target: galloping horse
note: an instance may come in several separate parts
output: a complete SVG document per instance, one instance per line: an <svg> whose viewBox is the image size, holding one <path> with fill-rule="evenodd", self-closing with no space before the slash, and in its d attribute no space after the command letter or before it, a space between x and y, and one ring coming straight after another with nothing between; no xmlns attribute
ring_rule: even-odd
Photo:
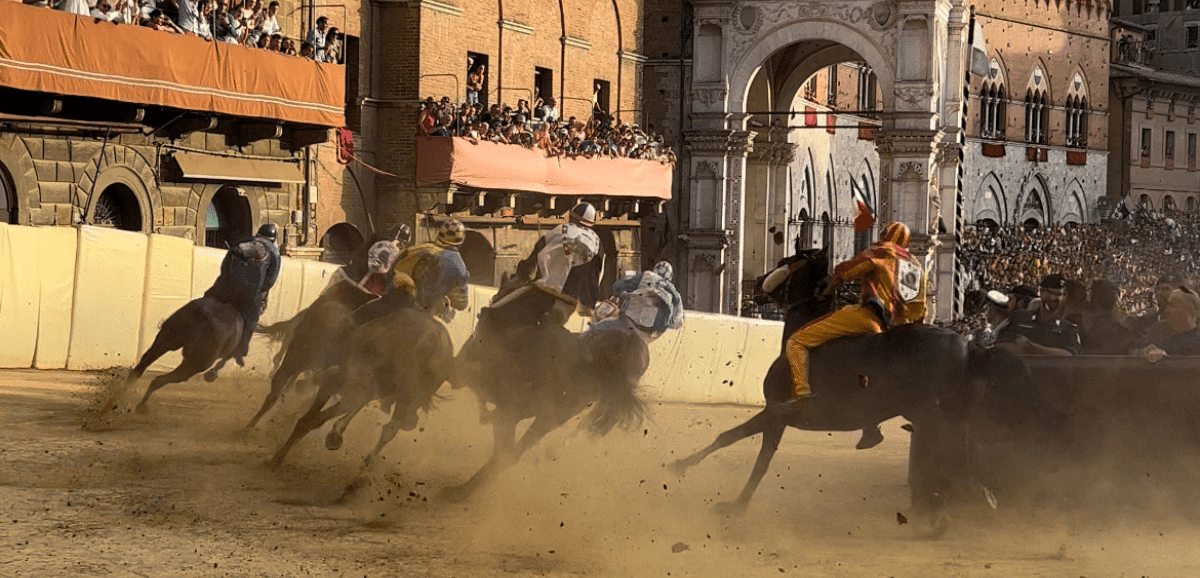
<svg viewBox="0 0 1200 578"><path fill-rule="evenodd" d="M492 457L465 484L444 489L442 498L460 501L494 478L546 435L593 404L593 408L584 421L584 427L594 435L604 435L615 427L632 428L640 424L645 412L644 402L635 395L639 381L648 366L649 356L645 343L629 328L574 334L555 321L528 324L517 322L535 317L553 297L534 288L526 300L506 304L503 309L485 308L481 313L475 332L456 358L455 387L469 386L485 401L496 405L492 417L494 444ZM516 440L516 428L519 422L530 418L534 419L520 439ZM498 301L513 288L503 284Z"/></svg>
<svg viewBox="0 0 1200 578"><path fill-rule="evenodd" d="M152 393L167 384L184 382L196 374L207 370L205 381L214 381L220 368L235 355L242 333L242 319L236 308L208 297L201 297L187 303L164 321L154 341L128 375L127 383L132 383L142 376L148 367L167 352L182 349L183 360L177 368L154 378L136 408L138 413L144 413L148 410L147 403Z"/></svg>
<svg viewBox="0 0 1200 578"><path fill-rule="evenodd" d="M299 418L291 435L269 463L278 467L296 442L331 419L338 417L325 441L326 448L333 451L341 447L346 426L370 401L379 400L383 411L391 413L390 421L384 425L377 444L363 462L368 466L399 432L412 430L418 424L418 410L429 410L436 397L436 392L449 377L454 359L452 342L446 328L415 302L416 289L408 275L398 276L395 291L404 293L401 297L387 301L395 307L382 316L352 328L348 333L327 338L343 339L346 345L338 350L337 360L329 360L317 375L319 389L308 411ZM325 406L336 397L334 404Z"/></svg>
<svg viewBox="0 0 1200 578"><path fill-rule="evenodd" d="M1055 419L1050 409L1029 394L1029 377L1020 361L999 351L970 347L965 336L926 324L903 325L883 334L836 339L811 350L810 381L815 395L796 407L780 406L791 397L791 370L786 356L780 355L769 369L763 385L767 408L744 423L719 435L713 443L687 458L675 461L668 467L679 476L717 450L762 432L762 446L748 482L734 501L717 504L719 513L743 513L769 466L787 426L816 431L854 431L901 415L913 423L909 481L913 509L919 514L932 514L931 522L942 522L945 504L952 492L959 492L970 486L968 420L989 390L1009 403L1010 419ZM792 300L787 327L799 327L821 311L823 304L815 295L826 276L828 261L823 249L800 252L793 260L786 292Z"/></svg>

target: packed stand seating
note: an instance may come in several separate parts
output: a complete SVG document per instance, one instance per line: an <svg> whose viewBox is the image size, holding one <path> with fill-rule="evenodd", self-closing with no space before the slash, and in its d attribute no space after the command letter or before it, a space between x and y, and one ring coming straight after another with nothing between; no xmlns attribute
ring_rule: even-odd
<svg viewBox="0 0 1200 578"><path fill-rule="evenodd" d="M423 102L418 120L418 135L441 137L461 137L476 143L483 141L505 144L513 144L545 150L549 156L626 158L656 161L672 165L676 160L673 150L664 144L663 137L643 130L637 125L619 122L612 116L598 111L589 119L568 118L560 119L555 99L537 99L532 105L525 99L518 100L516 108L503 104L485 106L478 101L478 79L468 79L468 100L456 106L448 96L436 102L431 96Z"/></svg>
<svg viewBox="0 0 1200 578"><path fill-rule="evenodd" d="M1200 337L1196 328L1200 302L1193 289L1200 269L1200 214L1174 212L1167 214L1141 209L1093 224L1027 230L1020 227L966 227L961 236L957 256L968 283L963 318L945 325L988 342L1004 343L1005 328L1012 338L1012 319L1019 317L1025 326L1030 312L1051 313L1043 302L1047 291L1055 292L1054 316L1074 325L1080 337L1076 353L1107 354L1142 354L1151 357L1200 354Z"/></svg>
<svg viewBox="0 0 1200 578"><path fill-rule="evenodd" d="M211 40L254 47L326 63L343 64L342 35L338 28L329 26L327 17L322 16L317 19L316 26L307 33L306 40L301 41L283 36L277 17L280 9L279 1L271 1L265 8L262 0L23 0L26 4L48 7L106 22L139 25L160 31L193 35Z"/></svg>

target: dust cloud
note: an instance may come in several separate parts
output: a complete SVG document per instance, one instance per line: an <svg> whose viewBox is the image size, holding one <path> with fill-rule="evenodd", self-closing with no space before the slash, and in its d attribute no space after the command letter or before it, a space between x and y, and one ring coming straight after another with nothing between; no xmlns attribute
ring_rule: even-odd
<svg viewBox="0 0 1200 578"><path fill-rule="evenodd" d="M596 439L577 431L578 418L552 434L489 487L462 503L440 501L438 491L468 479L491 454L491 427L479 424L476 398L464 390L441 390L446 397L412 432L402 432L371 467L361 471L361 460L373 445L385 416L370 406L349 426L342 450L324 450L324 427L306 437L278 470L263 465L286 436L312 389L293 390L253 433L241 432L268 390L265 379L226 375L212 385L197 379L157 391L146 416L131 412L149 380L124 388L119 373L0 372L0 427L5 440L0 458L0 510L5 511L0 537L9 549L0 559L5 576L128 575L151 576L778 576L1199 576L1194 513L1173 479L1140 481L1134 462L1071 464L1052 454L1018 483L998 485L999 509L993 510L981 499L954 510L949 531L939 540L926 539L909 524L899 525L897 513L907 513L907 433L898 419L884 424L885 442L871 451L854 451L857 434L789 431L745 517L714 516L712 504L735 497L750 473L760 440L757 436L717 453L679 478L668 474L663 464L690 453L755 413L753 409L653 403L643 428ZM1154 456L1152 473L1197 468L1194 458Z"/></svg>

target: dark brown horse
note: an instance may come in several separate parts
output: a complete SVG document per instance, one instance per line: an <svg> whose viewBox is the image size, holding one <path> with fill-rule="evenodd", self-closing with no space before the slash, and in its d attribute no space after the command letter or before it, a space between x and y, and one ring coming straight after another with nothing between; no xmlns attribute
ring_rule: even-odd
<svg viewBox="0 0 1200 578"><path fill-rule="evenodd" d="M331 419L338 418L325 440L326 449L335 450L341 447L346 426L371 401L380 400L382 410L391 414L390 421L384 426L377 444L363 462L368 465L400 431L409 431L417 426L419 410L428 410L435 400L437 391L450 376L454 361L452 344L447 329L415 303L415 287L410 284L394 290L407 292L400 297L387 299L392 308L383 315L356 326L346 333L325 337L344 341L336 354L317 375L318 391L308 410L297 422L291 435L274 456L269 464L279 466L296 442Z"/></svg>
<svg viewBox="0 0 1200 578"><path fill-rule="evenodd" d="M584 428L594 435L604 435L615 427L636 428L645 415L644 403L635 393L649 362L648 348L632 326L610 324L608 328L577 335L541 315L553 307L545 300L554 298L542 293L531 293L530 298L506 305L501 309L485 308L481 313L475 332L456 358L455 387L469 386L483 401L496 407L489 417L493 427L494 444L492 457L465 484L443 490L443 499L462 500L494 478L549 433L592 405L592 410L584 419ZM526 419L533 420L519 441L516 436L517 424Z"/></svg>
<svg viewBox="0 0 1200 578"><path fill-rule="evenodd" d="M734 501L717 504L719 513L743 513L766 472L787 427L818 431L854 431L901 415L913 423L909 483L914 513L930 515L930 521L941 525L948 497L972 488L969 467L968 419L991 387L999 399L1006 399L1011 419L1053 420L1051 409L1028 395L1029 376L1018 360L997 351L969 347L967 339L951 331L927 325L906 325L882 334L837 339L812 350L810 357L810 380L815 396L798 405L786 404L791 392L790 366L783 354L771 365L763 384L766 408L745 423L719 435L713 443L693 455L670 464L669 468L680 476L715 451L758 433L763 434L762 446L748 482ZM789 287L792 297L802 303L820 303L815 296L821 284L811 280L824 278L828 265L823 251L808 251L797 256L791 274L807 281ZM791 308L789 316L798 316L788 326L799 327L820 311L804 305Z"/></svg>
<svg viewBox="0 0 1200 578"><path fill-rule="evenodd" d="M186 381L198 373L207 371L204 378L208 381L214 381L220 368L234 356L242 334L242 319L236 308L208 297L202 297L187 303L164 321L154 341L128 375L127 383L132 383L141 377L149 366L167 352L182 349L183 360L178 367L153 379L137 407L137 412L144 413L148 411L147 403L152 393L166 385Z"/></svg>

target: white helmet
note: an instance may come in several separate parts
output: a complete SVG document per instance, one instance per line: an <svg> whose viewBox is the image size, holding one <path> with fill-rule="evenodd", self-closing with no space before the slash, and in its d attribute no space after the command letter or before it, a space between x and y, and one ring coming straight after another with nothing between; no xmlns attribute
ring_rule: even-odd
<svg viewBox="0 0 1200 578"><path fill-rule="evenodd" d="M569 220L575 221L586 226L594 226L597 214L596 209L590 203L582 202L574 206L570 211L568 215Z"/></svg>

